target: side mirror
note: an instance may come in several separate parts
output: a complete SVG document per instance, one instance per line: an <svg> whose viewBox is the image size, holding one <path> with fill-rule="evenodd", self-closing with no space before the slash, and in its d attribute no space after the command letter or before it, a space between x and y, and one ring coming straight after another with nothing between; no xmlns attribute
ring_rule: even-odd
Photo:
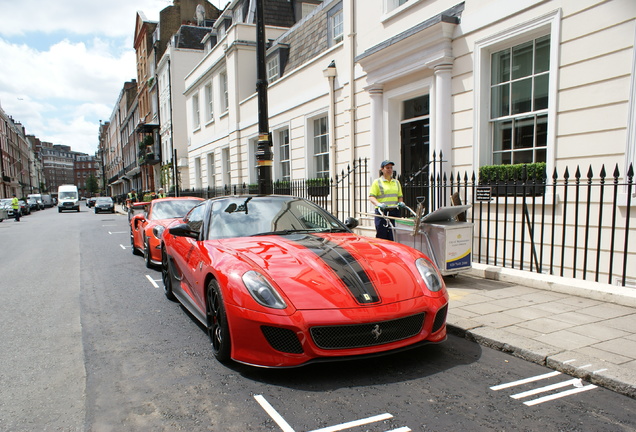
<svg viewBox="0 0 636 432"><path fill-rule="evenodd" d="M172 235L180 237L189 237L195 239L199 239L199 232L191 230L187 224L183 223L170 227L168 230Z"/></svg>
<svg viewBox="0 0 636 432"><path fill-rule="evenodd" d="M348 217L345 221L345 226L350 229L354 229L355 228L359 225L359 221L357 219L352 217Z"/></svg>

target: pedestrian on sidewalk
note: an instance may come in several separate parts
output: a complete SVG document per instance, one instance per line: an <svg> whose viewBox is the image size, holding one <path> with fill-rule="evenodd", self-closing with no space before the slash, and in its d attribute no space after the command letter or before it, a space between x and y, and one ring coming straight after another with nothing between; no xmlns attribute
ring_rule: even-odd
<svg viewBox="0 0 636 432"><path fill-rule="evenodd" d="M405 207L401 185L399 181L393 177L394 162L385 159L381 164L380 171L380 177L372 183L369 193L369 200L375 207L375 214L395 217L399 217L400 213L399 209ZM378 216L379 217L375 217L376 237L394 241L393 228L395 225L395 221Z"/></svg>

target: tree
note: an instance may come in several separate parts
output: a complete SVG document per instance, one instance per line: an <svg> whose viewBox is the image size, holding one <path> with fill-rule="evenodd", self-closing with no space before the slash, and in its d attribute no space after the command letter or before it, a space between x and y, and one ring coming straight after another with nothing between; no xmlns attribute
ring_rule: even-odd
<svg viewBox="0 0 636 432"><path fill-rule="evenodd" d="M99 188L98 183L96 178L92 173L88 178L86 182L86 190L91 194L89 195L93 195L99 191Z"/></svg>

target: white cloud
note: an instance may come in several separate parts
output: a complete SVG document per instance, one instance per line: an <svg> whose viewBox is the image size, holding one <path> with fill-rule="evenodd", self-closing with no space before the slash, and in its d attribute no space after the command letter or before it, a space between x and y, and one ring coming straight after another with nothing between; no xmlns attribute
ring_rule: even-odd
<svg viewBox="0 0 636 432"><path fill-rule="evenodd" d="M2 63L0 78L0 104L5 112L24 125L26 132L44 141L71 146L73 150L93 154L97 149L99 120L108 121L125 82L136 78L136 62L133 43L137 11L141 11L148 20L157 21L161 10L173 4L173 0L111 0L107 1L87 0L0 0L0 59L11 59ZM221 9L228 0L211 0L213 4Z"/></svg>
<svg viewBox="0 0 636 432"><path fill-rule="evenodd" d="M0 0L0 9L2 13L0 20L0 34L7 36L23 35L32 32L37 31L45 33L61 32L83 35L99 34L108 37L127 37L134 33L134 26L137 11L143 11L148 20L157 20L161 10L173 3L169 0L111 0L107 1L89 0L19 0Z"/></svg>
<svg viewBox="0 0 636 432"><path fill-rule="evenodd" d="M137 10L143 11L147 19L157 19L160 10L171 4L171 0L112 0L108 2L99 1L61 0L56 1L26 0L18 1L0 0L0 59L12 59L3 63L0 78L0 104L5 112L23 125L26 131L44 141L71 146L73 150L92 154L97 150L99 120L108 120L124 83L136 77L135 53L132 47Z"/></svg>

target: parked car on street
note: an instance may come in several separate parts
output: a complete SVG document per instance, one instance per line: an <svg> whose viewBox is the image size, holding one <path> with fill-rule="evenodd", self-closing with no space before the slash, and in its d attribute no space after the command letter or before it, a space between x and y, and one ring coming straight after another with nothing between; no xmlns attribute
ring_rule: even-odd
<svg viewBox="0 0 636 432"><path fill-rule="evenodd" d="M204 199L193 197L179 197L177 198L170 198L156 199L146 203L146 211L133 216L130 223L131 245L133 254L143 254L147 268L161 264L161 237L163 230L177 219L183 218L191 208L200 203Z"/></svg>
<svg viewBox="0 0 636 432"><path fill-rule="evenodd" d="M25 200L21 200L17 201L19 202L21 214L22 216L31 214L31 210L29 206Z"/></svg>
<svg viewBox="0 0 636 432"><path fill-rule="evenodd" d="M266 196L246 195L211 198L194 207L183 220L175 222L162 233L162 276L165 294L170 299L176 299L206 327L216 358L222 362L233 361L266 367L287 367L304 365L316 361L335 360L384 354L431 343L438 343L446 340L446 316L449 299L442 276L432 260L422 252L400 243L355 234L350 230L357 225L357 220L350 218L344 223L310 201L292 196Z"/></svg>
<svg viewBox="0 0 636 432"><path fill-rule="evenodd" d="M40 205L35 197L28 197L26 201L31 211L36 211L40 210Z"/></svg>
<svg viewBox="0 0 636 432"><path fill-rule="evenodd" d="M97 197L94 206L94 210L95 214L103 212L115 213L114 202L111 197Z"/></svg>
<svg viewBox="0 0 636 432"><path fill-rule="evenodd" d="M12 204L12 199L10 198L5 198L7 199L2 199L0 203L0 208L4 208L6 211L8 219L9 218L14 218L14 212ZM19 202L21 207L22 207L22 203L24 203L24 201L20 200ZM25 214L21 212L21 216Z"/></svg>
<svg viewBox="0 0 636 432"><path fill-rule="evenodd" d="M11 203L11 199L0 199L0 222L1 222L5 219L7 219L12 216L9 216L9 212L13 213Z"/></svg>
<svg viewBox="0 0 636 432"><path fill-rule="evenodd" d="M86 201L86 205L89 209L90 208L94 207L97 197L88 197Z"/></svg>
<svg viewBox="0 0 636 432"><path fill-rule="evenodd" d="M45 205L43 201L43 195L39 194L28 194L27 196L27 200L32 198L36 200L38 208L38 210L43 210L45 207ZM46 196L50 197L49 195Z"/></svg>

